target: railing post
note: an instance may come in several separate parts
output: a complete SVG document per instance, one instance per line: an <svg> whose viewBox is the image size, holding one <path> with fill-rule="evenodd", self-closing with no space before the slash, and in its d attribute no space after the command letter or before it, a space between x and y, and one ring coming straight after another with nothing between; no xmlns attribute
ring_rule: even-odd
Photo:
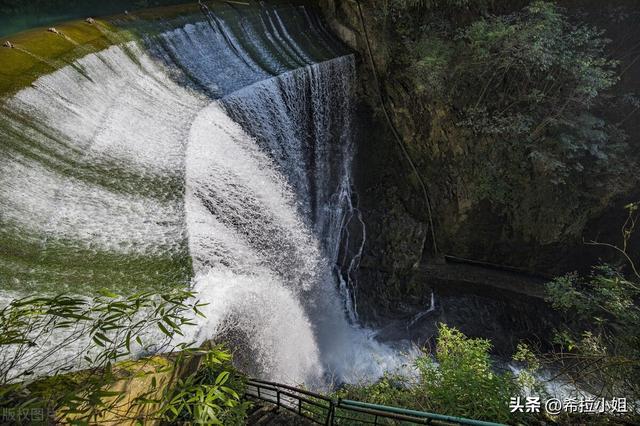
<svg viewBox="0 0 640 426"><path fill-rule="evenodd" d="M329 407L326 420L325 421L325 426L329 426L334 424L334 408L335 410L334 404L332 399L330 402L329 400Z"/></svg>
<svg viewBox="0 0 640 426"><path fill-rule="evenodd" d="M280 403L280 390L278 389L276 390L277 396L277 405L279 408L281 404Z"/></svg>
<svg viewBox="0 0 640 426"><path fill-rule="evenodd" d="M258 394L258 398L261 399L261 397L260 390L261 386L256 384L257 394Z"/></svg>

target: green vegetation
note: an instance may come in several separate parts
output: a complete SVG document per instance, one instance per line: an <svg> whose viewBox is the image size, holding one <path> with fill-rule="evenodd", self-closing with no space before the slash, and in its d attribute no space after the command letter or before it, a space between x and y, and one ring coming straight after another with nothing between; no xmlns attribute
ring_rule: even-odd
<svg viewBox="0 0 640 426"><path fill-rule="evenodd" d="M638 111L635 74L637 64L636 35L631 29L635 9L624 2L613 2L620 7L583 2L531 1L396 0L381 5L363 1L363 15L385 103L394 124L433 201L432 214L439 249L464 257L554 274L564 271L572 261L568 256L555 261L562 247L579 247L582 237L590 235L589 222L599 220L618 197L630 196L638 186L637 126L633 121ZM394 183L410 194L419 189L404 169L394 175ZM411 216L425 224L430 220L427 210L408 198L404 201ZM362 26L357 14L350 18L336 17L357 30ZM371 98L373 109L379 108L379 99ZM608 16L615 8L621 17ZM364 45L359 49L368 56Z"/></svg>
<svg viewBox="0 0 640 426"><path fill-rule="evenodd" d="M189 0L113 0L108 2L93 0L35 0L27 2L16 0L3 0L0 4L0 36L17 32L38 26L57 25L58 21L65 20L110 15L122 13L126 10L130 11L161 6L168 4L193 3Z"/></svg>
<svg viewBox="0 0 640 426"><path fill-rule="evenodd" d="M77 20L54 24L58 34L47 31L47 27L34 28L20 33L5 35L0 38L0 97L6 97L33 83L37 78L71 64L76 60L89 54L103 50L115 44L119 44L135 39L136 30L133 23L144 25L144 21L151 22L160 18L166 20L176 19L198 11L197 3L189 3L146 9L129 14L129 19L122 15L94 20L92 24L82 20ZM64 7L59 8L47 1L31 3L14 2L0 5L0 25L6 21L7 28L16 15L24 17L34 15L53 16L77 16L83 8L87 16L103 8L106 12L125 11L124 1L120 9L104 2L94 7L88 6L86 2L76 2L75 6L63 1ZM139 8L167 3L160 1L140 1L131 6ZM25 28L31 28L39 24L38 18L31 22L27 18ZM2 47L5 41L11 41L13 48ZM65 15L63 11L68 11L69 15ZM44 22L51 23L46 18ZM54 11L47 14L47 10Z"/></svg>
<svg viewBox="0 0 640 426"><path fill-rule="evenodd" d="M202 356L201 366L196 372L183 379L179 379L175 386L165 388L162 395L157 401L160 407L158 415L161 419L174 423L185 423L191 421L197 424L216 424L228 426L237 425L243 425L250 402L240 400L244 387L244 377L237 373L231 363L231 355L220 347L205 351Z"/></svg>
<svg viewBox="0 0 640 426"><path fill-rule="evenodd" d="M493 0L394 0L393 2L404 8L414 8L432 10L442 9L465 10L473 8L483 8L490 4Z"/></svg>
<svg viewBox="0 0 640 426"><path fill-rule="evenodd" d="M620 131L609 125L591 112L602 92L612 87L616 83L615 62L607 59L604 50L607 41L602 38L602 32L591 27L570 25L560 9L553 3L536 1L517 14L477 21L458 35L464 46L460 65L455 67L452 96L462 100L462 125L471 129L477 135L496 135L509 142L525 145L530 158L545 171L552 180L561 184L573 172L602 170L611 164L623 141ZM468 91L469 85L476 90Z"/></svg>
<svg viewBox="0 0 640 426"><path fill-rule="evenodd" d="M244 381L232 366L230 353L222 347L194 348L188 341L176 343L172 337L182 336L187 328L194 325L193 316L202 316L200 303L192 292L175 290L160 295L149 292L124 297L105 291L92 298L73 297L61 295L50 297L32 297L14 300L0 311L0 347L3 355L0 361L0 407L10 411L43 410L49 418L44 420L70 421L75 424L90 424L99 421L140 421L153 419L167 421L190 420L213 424L241 424L248 405L240 401ZM130 360L138 354L159 353L167 355ZM70 372L80 365L84 370Z"/></svg>
<svg viewBox="0 0 640 426"><path fill-rule="evenodd" d="M623 243L621 247L603 244L619 252L629 272L625 276L620 268L607 265L595 267L589 276L583 277L573 273L556 279L548 285L549 299L557 309L566 315L554 338L559 350L547 357L547 361L559 370L559 374L591 393L608 398L624 396L631 401L640 401L640 275L628 251L628 243L639 217L639 203L632 203L627 206L628 218L622 229Z"/></svg>
<svg viewBox="0 0 640 426"><path fill-rule="evenodd" d="M66 36L51 33L42 28L32 30L9 37L4 37L3 40L10 40L15 48L0 47L0 62L3 66L0 70L0 96L9 95L30 84L43 74L49 73L66 65L74 60L91 52L101 50L111 45L114 33L114 28L105 22L97 21L92 25L82 21L76 21L63 24L57 26L58 31Z"/></svg>
<svg viewBox="0 0 640 426"><path fill-rule="evenodd" d="M416 360L415 366L417 374L415 378L398 375L387 375L372 385L347 385L338 392L338 397L450 415L501 422L516 421L521 417L522 413L511 413L508 406L510 398L525 394L525 386L532 384L526 380L534 374L536 365L525 346L521 346L515 356L515 360L527 362L529 375L522 375L520 379L509 371L498 372L490 359L489 352L491 348L490 342L484 339L473 339L465 336L458 330L441 324L434 354L426 352Z"/></svg>
<svg viewBox="0 0 640 426"><path fill-rule="evenodd" d="M94 250L83 246L76 241L61 239L50 239L45 244L35 235L18 231L7 225L0 233L0 287L5 290L18 292L20 294L50 294L62 292L85 295L94 294L96 288L104 288L127 295L152 289L160 293L188 283L192 274L191 259L185 246L178 250L166 248L164 253L152 254L141 254L118 253L106 250Z"/></svg>
<svg viewBox="0 0 640 426"><path fill-rule="evenodd" d="M453 105L457 111L457 125L469 130L475 138L487 137L513 151L512 158L528 158L536 170L554 184L564 184L587 173L592 177L609 174L614 175L624 169L624 162L620 155L625 149L625 135L620 129L597 115L593 110L602 100L602 95L617 82L616 62L607 58L605 50L608 41L600 30L584 25L571 24L559 6L552 2L536 1L514 14L483 18L457 30L443 24L439 28L431 28L417 44L417 59L409 70L418 90L435 98L437 103ZM493 193L501 201L499 193Z"/></svg>

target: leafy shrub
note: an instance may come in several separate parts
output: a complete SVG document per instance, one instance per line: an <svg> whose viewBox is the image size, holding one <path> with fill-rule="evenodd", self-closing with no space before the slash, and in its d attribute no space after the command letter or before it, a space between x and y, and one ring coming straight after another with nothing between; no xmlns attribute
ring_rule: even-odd
<svg viewBox="0 0 640 426"><path fill-rule="evenodd" d="M338 397L356 399L379 404L390 405L450 415L504 422L514 420L518 414L511 413L508 406L510 398L522 395L525 391L524 384L509 371L497 373L490 359L489 352L492 345L486 339L470 339L454 328L440 324L435 354L425 353L415 361L417 376L413 378L388 374L376 383L368 385L347 385L338 392ZM519 356L518 361L531 361L531 357ZM522 346L520 353L525 353Z"/></svg>
<svg viewBox="0 0 640 426"><path fill-rule="evenodd" d="M520 391L511 373L496 373L489 358L490 342L484 339L469 339L456 329L440 326L435 361L429 357L420 358L417 364L421 379L420 389L427 396L429 405L434 411L450 414L458 412L473 418L483 418L506 422L510 417L508 403L511 397L519 395Z"/></svg>
<svg viewBox="0 0 640 426"><path fill-rule="evenodd" d="M535 1L520 12L505 16L492 17L474 22L457 35L461 43L457 63L452 74L450 94L461 107L461 125L470 129L477 135L487 135L526 146L531 160L556 183L563 183L571 173L581 173L584 169L601 170L614 161L624 145L625 135L612 124L607 123L593 112L602 99L601 95L617 82L616 63L606 57L605 48L609 40L605 39L601 30L588 26L571 24L560 7L551 2Z"/></svg>
<svg viewBox="0 0 640 426"><path fill-rule="evenodd" d="M640 399L640 274L629 250L629 242L640 216L640 203L632 203L626 206L628 216L622 228L622 245L594 242L588 243L613 249L620 255L621 261L618 267L607 265L595 266L587 277L572 273L555 279L547 285L548 301L565 316L554 337L557 348L553 353L542 355L542 361L550 365L556 371L556 375L592 394L605 399L626 398L629 410L624 421L636 424L639 418L637 403ZM626 265L627 274L622 273Z"/></svg>
<svg viewBox="0 0 640 426"><path fill-rule="evenodd" d="M558 6L551 2L535 1L520 12L512 15L493 17L477 21L461 32L458 38L464 42L465 56L458 73L478 82L479 93L474 93L468 106L469 114L480 105L487 104L487 110L498 117L512 117L511 108L521 112L519 106L526 105L533 108L527 114L537 126L552 126L566 124L564 120L572 121L584 111L594 105L599 94L617 82L615 70L616 62L607 59L604 50L608 40L604 39L602 30L581 25L575 26L570 24ZM538 134L542 131L528 125L523 127ZM519 134L521 130L517 128L514 133Z"/></svg>
<svg viewBox="0 0 640 426"><path fill-rule="evenodd" d="M547 285L548 298L555 308L566 314L565 322L557 331L555 338L560 350L550 356L550 361L561 366L561 373L578 382L579 386L596 395L607 398L625 397L631 401L640 401L640 274L628 250L628 243L638 220L640 204L627 204L628 217L622 229L622 247L601 243L591 243L612 248L618 252L630 271L626 276L617 268L610 265L595 266L587 277L573 273L557 278Z"/></svg>
<svg viewBox="0 0 640 426"><path fill-rule="evenodd" d="M243 425L249 405L246 401L241 401L241 395L244 389L244 379L231 364L231 354L220 346L202 352L203 358L199 369L193 374L179 380L176 386L166 388L162 397L159 402L161 407L158 413L160 418L171 423L181 423L191 421L197 424L212 424L229 426L236 425Z"/></svg>
<svg viewBox="0 0 640 426"><path fill-rule="evenodd" d="M415 87L420 94L425 94L432 95L445 93L447 89L446 84L446 78L454 52L451 42L438 37L430 36L421 38L416 44L415 49L417 59L408 67L408 72L414 82Z"/></svg>

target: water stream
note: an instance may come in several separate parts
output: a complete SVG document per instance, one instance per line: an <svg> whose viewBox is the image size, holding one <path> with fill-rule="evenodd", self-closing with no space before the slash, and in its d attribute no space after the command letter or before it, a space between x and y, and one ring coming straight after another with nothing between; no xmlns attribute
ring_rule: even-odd
<svg viewBox="0 0 640 426"><path fill-rule="evenodd" d="M352 121L355 73L354 57L330 35L314 12L300 7L227 8L165 20L124 22L137 38L93 53L36 80L32 85L1 101L0 116L0 226L0 286L4 299L28 294L62 292L89 294L104 287L126 293L141 289L161 289L181 285L191 285L207 304L204 319L188 336L198 342L223 337L241 348L243 366L253 375L293 383L361 380L376 377L401 361L396 350L374 340L371 332L358 327L342 266L357 267L358 258L339 259L347 222L361 217L351 202L351 165L355 138Z"/></svg>

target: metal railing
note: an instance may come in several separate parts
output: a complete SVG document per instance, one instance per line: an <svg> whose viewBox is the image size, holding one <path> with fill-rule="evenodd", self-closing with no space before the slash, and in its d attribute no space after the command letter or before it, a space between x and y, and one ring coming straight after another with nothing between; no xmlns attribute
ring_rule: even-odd
<svg viewBox="0 0 640 426"><path fill-rule="evenodd" d="M334 402L330 398L308 391L290 386L262 380L250 379L247 383L245 393L245 397L253 398L271 403L308 419L318 424L329 425L333 425L334 409Z"/></svg>
<svg viewBox="0 0 640 426"><path fill-rule="evenodd" d="M254 379L250 379L247 383L245 398L265 401L287 410L318 424L327 426L332 425L354 425L361 424L384 425L401 425L422 424L445 425L494 426L502 426L497 423L476 420L381 405L343 399L334 400L325 396L305 390L282 384Z"/></svg>

